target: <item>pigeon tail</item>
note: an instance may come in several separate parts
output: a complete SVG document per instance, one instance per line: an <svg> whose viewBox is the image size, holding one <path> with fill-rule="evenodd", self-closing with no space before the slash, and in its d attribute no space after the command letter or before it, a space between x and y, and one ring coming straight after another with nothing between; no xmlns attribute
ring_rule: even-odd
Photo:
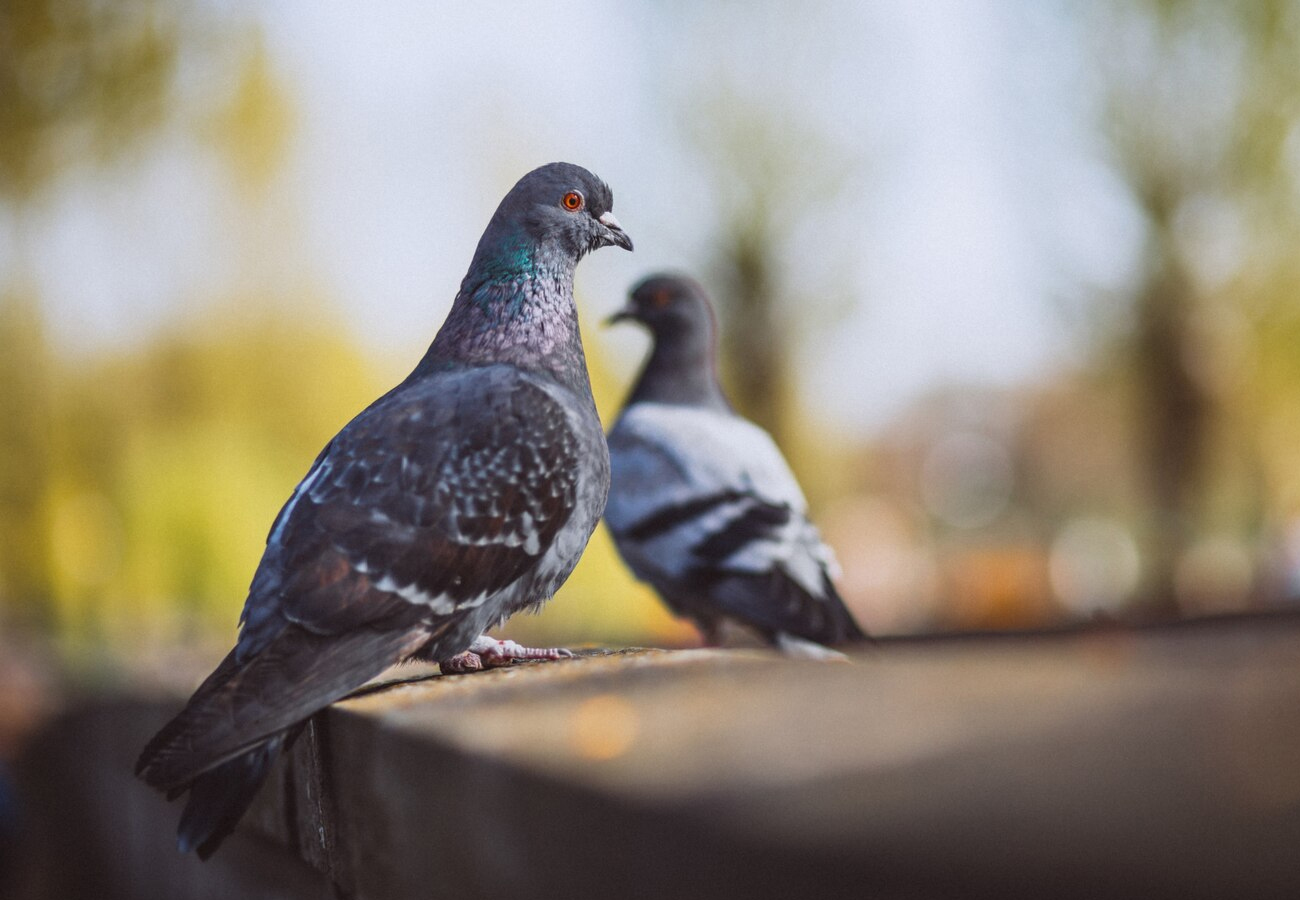
<svg viewBox="0 0 1300 900"><path fill-rule="evenodd" d="M838 636L832 643L842 646L874 642L874 639L863 630L847 607L831 579L823 573L823 589L824 601L829 608L831 616L835 620Z"/></svg>
<svg viewBox="0 0 1300 900"><path fill-rule="evenodd" d="M709 597L719 610L755 627L773 644L778 634L785 634L830 647L870 640L855 621L828 577L824 576L821 594L815 596L779 568L760 574L732 574L721 577L708 592Z"/></svg>
<svg viewBox="0 0 1300 900"><path fill-rule="evenodd" d="M177 847L182 852L195 851L200 858L206 860L229 835L252 802L285 741L285 736L281 734L198 776L190 786L188 799L177 829Z"/></svg>
<svg viewBox="0 0 1300 900"><path fill-rule="evenodd" d="M165 756L184 734L189 724L188 712L205 699L217 693L237 671L236 649L232 649L213 672L198 687L183 710L169 721L146 745L138 756L133 772L155 787L173 790L178 786L159 781L152 777L152 771L161 757Z"/></svg>
<svg viewBox="0 0 1300 900"><path fill-rule="evenodd" d="M262 745L357 688L392 664L404 659L429 638L428 632L409 625L385 630L366 628L335 636L316 635L296 627L286 628L272 644L251 659L235 662L235 650L199 688L183 710L147 745L136 764L136 771L150 786L175 793L204 775ZM413 617L419 613L413 608L406 613Z"/></svg>
<svg viewBox="0 0 1300 900"><path fill-rule="evenodd" d="M841 652L784 632L778 632L773 636L772 645L788 658L818 661L844 661L848 658Z"/></svg>

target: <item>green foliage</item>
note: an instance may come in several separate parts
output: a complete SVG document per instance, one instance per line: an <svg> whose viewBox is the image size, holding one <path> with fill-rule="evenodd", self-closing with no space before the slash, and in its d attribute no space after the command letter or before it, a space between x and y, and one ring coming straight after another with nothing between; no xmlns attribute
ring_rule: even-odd
<svg viewBox="0 0 1300 900"><path fill-rule="evenodd" d="M253 32L248 38L230 96L203 125L204 134L226 161L246 200L255 201L263 192L282 166L292 135L294 119L292 104L275 72L260 34Z"/></svg>
<svg viewBox="0 0 1300 900"><path fill-rule="evenodd" d="M1113 3L1089 8L1105 102L1104 126L1117 166L1148 221L1145 269L1134 287L1132 329L1118 340L1119 351L1099 363L1117 366L1135 391L1134 426L1144 439L1140 463L1151 513L1151 592L1156 603L1172 604L1175 567L1189 545L1205 534L1229 533L1258 541L1295 513L1275 502L1285 494L1276 480L1289 465L1273 459L1262 433L1272 433L1300 382L1282 378L1295 351L1275 338L1290 331L1300 308L1294 288L1294 248L1300 239L1300 199L1295 190L1295 146L1300 127L1300 6L1292 0L1154 0L1143 3Z"/></svg>
<svg viewBox="0 0 1300 900"><path fill-rule="evenodd" d="M11 293L0 297L0 602L21 597L27 601L25 611L34 624L48 624L46 613L53 589L50 576L50 552L46 522L49 487L53 479L51 400L53 363L36 303L23 294Z"/></svg>
<svg viewBox="0 0 1300 900"><path fill-rule="evenodd" d="M156 0L8 0L0 6L0 197L24 203L72 164L110 162L138 143L138 136L161 122L167 113L172 72L176 61L181 4Z"/></svg>
<svg viewBox="0 0 1300 900"><path fill-rule="evenodd" d="M61 358L30 339L31 324L10 312L0 333L0 348L27 346L25 353L45 356L48 375L38 391L7 374L0 409L7 428L0 449L0 472L8 473L0 533L24 537L6 542L0 601L68 633L113 637L149 618L166 619L174 607L229 627L260 554L266 530L278 508L326 440L384 388L361 352L317 314L308 325L280 314L216 316L134 352L88 360Z"/></svg>

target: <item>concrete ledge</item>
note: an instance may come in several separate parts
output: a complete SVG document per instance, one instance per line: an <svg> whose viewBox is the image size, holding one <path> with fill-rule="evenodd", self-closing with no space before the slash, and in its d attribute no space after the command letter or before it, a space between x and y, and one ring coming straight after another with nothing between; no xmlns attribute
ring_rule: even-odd
<svg viewBox="0 0 1300 900"><path fill-rule="evenodd" d="M95 897L549 897L1300 897L1300 620L1279 618L1173 630L879 645L846 664L797 663L745 651L633 652L383 685L319 715L274 774L239 833L206 865L175 853L171 836L179 813L130 777L130 764L143 741L178 706L179 698L98 700L56 724L34 750L26 781L44 800L48 866L40 883L70 897L93 886Z"/></svg>

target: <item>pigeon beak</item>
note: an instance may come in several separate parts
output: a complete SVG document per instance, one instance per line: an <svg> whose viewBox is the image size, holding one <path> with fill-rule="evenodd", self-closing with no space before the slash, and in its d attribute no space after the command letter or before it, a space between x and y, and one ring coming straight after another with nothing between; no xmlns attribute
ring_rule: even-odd
<svg viewBox="0 0 1300 900"><path fill-rule="evenodd" d="M630 304L620 309L604 320L604 325L608 327L621 322L638 320L637 312L634 306Z"/></svg>
<svg viewBox="0 0 1300 900"><path fill-rule="evenodd" d="M605 245L613 244L629 251L633 250L633 244L631 239L623 230L620 224L611 212L606 211L597 219L603 227L601 237Z"/></svg>

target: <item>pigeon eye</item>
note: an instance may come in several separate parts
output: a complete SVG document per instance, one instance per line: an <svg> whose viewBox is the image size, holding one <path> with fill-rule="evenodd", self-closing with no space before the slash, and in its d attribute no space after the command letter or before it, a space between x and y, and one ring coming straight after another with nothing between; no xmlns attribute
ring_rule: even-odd
<svg viewBox="0 0 1300 900"><path fill-rule="evenodd" d="M570 191L563 196L562 204L567 210L574 211L581 210L584 204L584 199L581 193L574 191Z"/></svg>

